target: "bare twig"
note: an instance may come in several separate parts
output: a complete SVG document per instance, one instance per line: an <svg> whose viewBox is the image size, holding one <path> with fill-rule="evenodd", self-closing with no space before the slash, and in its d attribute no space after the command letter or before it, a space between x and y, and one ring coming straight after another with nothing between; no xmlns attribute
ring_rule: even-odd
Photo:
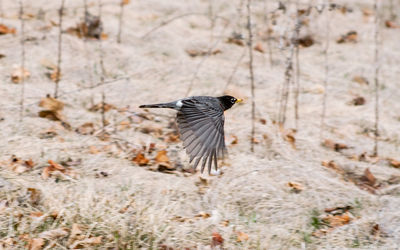
<svg viewBox="0 0 400 250"><path fill-rule="evenodd" d="M125 1L124 0L120 0L120 8L119 23L117 39L118 44L119 43L121 43L121 37L123 22L123 17Z"/></svg>
<svg viewBox="0 0 400 250"><path fill-rule="evenodd" d="M253 36L251 22L251 0L247 0L247 21L248 39L248 43L247 43L249 51L249 58L250 60L249 64L249 68L251 88L251 97L252 101L251 110L251 119L252 117L251 126L251 152L254 152L255 132L255 101L254 80L253 59L253 45L252 47L253 40Z"/></svg>
<svg viewBox="0 0 400 250"><path fill-rule="evenodd" d="M244 48L242 53L238 59L232 71L232 72L229 77L225 86L224 91L226 91L231 83L235 74L236 73L239 66L241 62L246 54L246 52L247 48Z"/></svg>
<svg viewBox="0 0 400 250"><path fill-rule="evenodd" d="M272 68L273 66L273 62L272 47L270 33L270 24L268 16L269 15L268 10L268 0L265 0L264 5L264 22L267 26L267 38L268 51L270 67Z"/></svg>
<svg viewBox="0 0 400 250"><path fill-rule="evenodd" d="M204 62L211 56L213 51L223 38L224 37L223 34L221 34L219 39L212 44L208 49L205 56L202 59L198 64L192 78L186 93L186 96L188 96L193 88L194 82L197 78L198 73L200 70ZM225 31L229 23L226 23L222 31L222 33Z"/></svg>
<svg viewBox="0 0 400 250"><path fill-rule="evenodd" d="M375 135L374 142L374 149L373 154L374 156L378 156L378 148L379 126L379 86L380 88L379 81L380 64L379 61L379 35L380 29L379 31L380 20L379 15L378 0L374 0L374 11L375 15L374 22L375 26L374 33L374 45L375 43L374 60L375 71L374 75L375 91L375 116L374 137Z"/></svg>
<svg viewBox="0 0 400 250"><path fill-rule="evenodd" d="M187 13L176 16L164 21L160 24L144 34L141 38L142 39L146 39L150 34L163 27L179 19L189 16L208 16L208 14L207 13L189 12L191 13ZM227 22L229 22L229 20L221 16L218 16L218 15L213 18L215 19L219 18L224 20Z"/></svg>
<svg viewBox="0 0 400 250"><path fill-rule="evenodd" d="M326 40L325 47L323 52L324 56L325 73L324 80L324 90L322 102L322 108L320 126L320 140L321 142L323 138L323 134L325 127L325 121L327 102L328 85L329 73L329 55L330 35L330 24L331 16L329 11L328 10L326 21L326 35L325 33Z"/></svg>
<svg viewBox="0 0 400 250"><path fill-rule="evenodd" d="M103 90L102 94L101 109L102 124L103 132L105 128L107 124L106 125L105 112L105 103L106 105L105 98L105 94Z"/></svg>
<svg viewBox="0 0 400 250"><path fill-rule="evenodd" d="M104 55L102 45L102 36L100 33L100 36L98 40L99 50L99 62L101 70L100 80L103 84L105 75L104 59ZM102 21L102 0L98 0L98 5L99 19L101 23Z"/></svg>
<svg viewBox="0 0 400 250"><path fill-rule="evenodd" d="M19 17L21 25L21 35L20 39L21 49L21 82L20 111L20 118L21 122L23 120L24 110L24 102L25 82L25 22L23 14L24 16L23 0L20 0L19 3L20 4Z"/></svg>
<svg viewBox="0 0 400 250"><path fill-rule="evenodd" d="M61 59L62 53L62 26L63 16L64 6L65 0L61 0L61 6L59 10L59 28L58 45L57 64L57 70L56 74L55 87L54 98L58 98L59 84L61 76L61 67L62 57Z"/></svg>
<svg viewBox="0 0 400 250"><path fill-rule="evenodd" d="M294 104L295 128L298 129L299 111L299 101L300 81L300 72L299 51L299 40L301 25L301 21L299 11L299 0L297 0L296 3L296 19L295 34L295 38L293 42L295 43L295 62L296 66L295 71L296 75L295 79L294 98Z"/></svg>

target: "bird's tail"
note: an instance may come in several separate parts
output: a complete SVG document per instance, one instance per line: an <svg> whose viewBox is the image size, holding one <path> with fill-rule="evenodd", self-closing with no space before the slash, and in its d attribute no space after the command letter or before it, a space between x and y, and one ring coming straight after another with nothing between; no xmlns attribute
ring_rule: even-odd
<svg viewBox="0 0 400 250"><path fill-rule="evenodd" d="M176 108L176 106L175 102L171 102L173 103L166 103L154 104L140 105L139 108L172 108L172 109Z"/></svg>

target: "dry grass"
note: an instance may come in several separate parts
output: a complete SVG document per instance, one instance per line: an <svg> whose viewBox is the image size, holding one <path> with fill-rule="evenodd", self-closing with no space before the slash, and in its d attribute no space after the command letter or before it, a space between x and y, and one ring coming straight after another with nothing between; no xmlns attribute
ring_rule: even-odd
<svg viewBox="0 0 400 250"><path fill-rule="evenodd" d="M103 1L102 15L108 39L102 41L103 62L106 69L105 82L116 77L121 79L96 88L83 89L101 81L97 42L88 40L85 47L83 39L63 33L62 83L59 90L60 99L66 104L63 114L74 129L68 131L58 123L37 117L39 99L54 90L54 83L44 75L46 71L40 62L43 58L56 63L58 29L50 23L58 21L59 1L25 1L24 12L37 16L40 9L46 14L41 18L25 19L25 37L33 38L25 42L26 58L25 67L32 73L25 87L24 120L20 124L18 115L20 86L10 82L11 65L20 63L19 36L5 35L1 37L0 53L7 57L0 59L0 119L0 184L0 236L3 241L14 238L14 249L22 248L30 238L41 237L40 233L64 227L68 235L45 241L45 246L63 250L70 245L73 224L80 224L85 238L103 236L101 245L83 245L87 248L157 249L163 245L181 249L186 247L204 249L210 248L212 233L217 231L225 239L224 247L228 249L331 249L335 248L396 249L400 242L400 189L398 185L388 185L371 194L346 181L337 173L320 165L322 161L333 160L350 172L361 174L367 166L378 179L384 181L400 172L383 161L376 163L350 160L344 153L335 152L320 145L319 135L321 100L324 91L329 91L326 109L324 137L343 142L352 147L349 154L372 153L374 136L366 136L365 131L374 131L374 91L373 87L374 25L373 15L364 18L361 9L367 7L372 10L372 3L354 0L347 4L354 11L343 14L337 10L332 13L329 54L329 89L322 88L325 77L323 50L325 42L326 15L312 12L309 25L300 31L300 35L309 32L317 42L309 48L301 48L301 86L299 96L299 130L296 134L296 150L284 140L274 124L278 106L276 94L283 80L287 50L281 51L277 36L286 25L284 20L291 14L279 14L271 39L274 67L270 68L267 49L265 55L254 50L255 100L257 104L254 153L250 152L249 140L251 112L250 102L235 107L226 113L226 138L238 137L238 143L228 146L229 158L222 166L223 175L205 176L207 184L201 181L198 174L154 172L133 163L131 151L153 143L168 150L171 162L187 165L188 161L180 143L167 143L152 135L140 132L144 126L160 126L166 134L173 111L157 110L157 121L132 122L129 129L119 130L112 126L131 114L112 110L105 113L105 119L112 123L107 128L114 139L103 141L94 136L78 134L73 130L86 122L92 122L100 129L102 125L101 114L88 111L92 95L95 103L101 103L101 91L106 92L106 102L121 108L129 106L131 112L141 112L137 105L173 100L184 96L195 72L197 77L191 92L196 95L213 95L220 94L243 52L243 47L222 42L215 47L223 52L210 57L198 68L203 58L188 56L185 50L189 48L210 48L210 20L207 14L209 1L133 1L124 7L124 23L121 43L117 43L120 7L119 1ZM381 27L382 43L380 76L381 90L379 154L383 157L399 158L400 132L398 90L400 54L400 31ZM229 35L231 31L245 33L246 15L239 16L237 8L242 1L221 1L213 2L213 11L225 19L215 19L213 34ZM318 217L326 208L347 205L353 206L354 220L320 237L311 236L318 226ZM72 168L79 174L74 178L61 174L43 181L41 174L49 159L58 162L68 159L81 159L82 163ZM245 56L228 86L230 92L250 100L248 60ZM83 15L83 1L68 0L65 6L63 28L75 26ZM260 41L266 49L268 43L260 38L260 32L265 31L263 1L252 1L255 42ZM19 27L17 1L2 1L6 26ZM31 158L36 164L32 170L19 174L10 169L9 164L12 154L24 160ZM359 42L355 43L337 44L335 40L350 30L357 30ZM175 16L199 12L205 15L186 15L141 38L148 31ZM366 105L354 106L347 104L357 94L367 99ZM288 181L300 183L305 189L295 194L287 185ZM366 77L371 85L361 85L351 80L356 75ZM50 129L58 133L54 138L42 139L41 133ZM89 12L97 14L97 1L88 1ZM40 190L39 199L33 200L28 187ZM371 228L377 223L382 234L371 236ZM238 232L246 233L250 239L238 242ZM286 119L286 128L295 128L295 119ZM115 137L128 146L122 150L118 148ZM99 147L101 153L91 154L89 146ZM295 113L289 99L288 114ZM278 3L269 3L268 9L274 10ZM44 215L36 218L32 212L40 212ZM266 125L258 122L260 118L266 119ZM383 4L384 15L390 10ZM294 6L288 6L288 12L293 11Z"/></svg>

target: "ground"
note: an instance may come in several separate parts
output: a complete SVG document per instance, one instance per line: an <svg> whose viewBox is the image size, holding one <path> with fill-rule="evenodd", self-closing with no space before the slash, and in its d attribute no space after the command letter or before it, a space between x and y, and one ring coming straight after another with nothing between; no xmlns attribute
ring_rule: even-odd
<svg viewBox="0 0 400 250"><path fill-rule="evenodd" d="M20 105L22 83L13 83L10 76L21 63L19 4L15 1L2 0L0 23L16 29L16 33L1 35L0 58L0 136L0 234L2 247L12 249L27 247L31 249L51 248L190 249L224 248L229 249L347 249L397 249L400 242L400 188L399 123L400 31L390 13L399 13L400 5L388 2L380 6L379 57L375 63L374 18L373 1L338 1L339 8L329 12L315 1L300 1L299 8L313 7L299 35L313 37L314 45L299 49L299 117L297 126L294 118L293 83L289 97L286 122L282 130L277 125L279 102L290 48L289 44L295 21L295 3L286 3L286 12L278 9L278 1L252 1L253 44L262 48L254 51L255 107L255 138L254 153L250 149L252 118L248 47L226 42L234 31L248 38L246 1L161 1L157 0L133 1L124 6L121 43L117 42L120 8L118 1L102 1L103 40L80 38L66 30L81 23L84 15L84 1L66 0L63 21L61 73L58 100L65 104L55 121L39 117L40 102L48 94L53 96L55 84L46 74L57 64L59 27L58 10L61 1L24 1L25 19L25 67L31 75L25 79L24 110L21 120ZM220 95L224 92L246 100L225 113L225 130L229 156L220 163L221 168L211 176L192 171L181 143L175 138L174 110L140 110L140 104L170 101L191 95ZM379 157L372 156L374 146L375 68L379 65ZM105 103L112 105L105 115L106 128L102 131L102 108L90 109L97 104L100 108L103 92ZM340 37L350 31L357 31L355 41L337 42ZM98 1L88 1L89 13L99 15ZM324 93L326 97L325 126L321 127L321 114ZM354 105L352 99L363 96L365 103ZM161 160L155 155L166 150L166 159ZM324 54L327 40L329 44L327 61ZM393 19L393 26L384 23Z"/></svg>

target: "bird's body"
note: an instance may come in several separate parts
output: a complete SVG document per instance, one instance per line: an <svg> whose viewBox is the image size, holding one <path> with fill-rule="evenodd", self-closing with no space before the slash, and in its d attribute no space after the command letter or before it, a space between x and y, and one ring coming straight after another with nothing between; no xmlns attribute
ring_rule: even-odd
<svg viewBox="0 0 400 250"><path fill-rule="evenodd" d="M202 173L208 161L208 171L211 172L212 163L214 163L215 169L217 169L217 159L224 156L226 149L224 137L224 111L230 108L236 103L242 101L231 96L212 97L210 96L192 96L168 103L152 104L138 106L141 108L169 108L177 110L177 120L180 136L187 153L190 157L190 162L196 159L193 166L195 169L202 159L201 173Z"/></svg>

